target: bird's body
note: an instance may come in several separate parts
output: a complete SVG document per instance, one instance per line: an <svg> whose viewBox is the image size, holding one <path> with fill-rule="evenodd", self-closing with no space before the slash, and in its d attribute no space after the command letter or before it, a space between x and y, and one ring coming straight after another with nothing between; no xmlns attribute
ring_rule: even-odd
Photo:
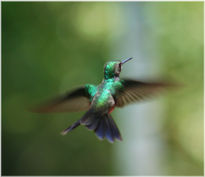
<svg viewBox="0 0 205 177"><path fill-rule="evenodd" d="M104 79L101 84L98 85L94 91L94 93L93 94L91 90L91 95L94 95L91 101L91 108L95 109L97 111L102 111L106 113L110 112L115 106L115 101L114 97L117 92L117 90L121 88L122 86L121 81L120 83L119 79L113 78L111 79Z"/></svg>
<svg viewBox="0 0 205 177"><path fill-rule="evenodd" d="M121 71L122 65L132 59L130 58L127 59L122 61L112 61L105 64L104 69L104 78L101 83L97 86L91 84L87 84L61 97L56 99L49 103L37 109L36 111L44 113L51 112L61 112L80 111L87 110L83 117L72 125L63 131L62 134L65 134L69 132L80 125L85 125L89 130L94 130L96 134L100 139L107 138L112 143L115 139L122 140L120 133L113 119L110 114L114 109L116 107L122 107L127 104L138 101L142 100L147 97L151 96L155 93L159 91L169 85L161 82L148 83L136 81L128 79L120 79L119 75Z"/></svg>

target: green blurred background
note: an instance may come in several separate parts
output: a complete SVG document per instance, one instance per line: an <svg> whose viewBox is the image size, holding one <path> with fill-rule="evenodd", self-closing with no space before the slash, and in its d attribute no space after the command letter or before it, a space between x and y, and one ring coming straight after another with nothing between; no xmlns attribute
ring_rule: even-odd
<svg viewBox="0 0 205 177"><path fill-rule="evenodd" d="M2 175L203 175L203 43L203 2L2 2ZM157 155L149 150L152 155L152 161L158 164L155 170L145 164L139 171L136 164L136 169L128 169L128 164L117 165L121 162L126 163L137 160L139 165L143 158L125 155L129 153L127 147L133 147L133 151L139 151L128 140L128 130L138 131L137 127L142 125L123 126L125 121L129 121L129 117L134 116L128 112L126 117L121 117L117 109L113 115L121 131L124 141L111 144L106 141L99 141L94 134L82 126L66 136L61 136L60 132L73 122L81 117L83 113L52 114L42 115L29 112L27 108L86 83L98 84L102 80L104 63L109 60L135 57L135 65L127 64L123 71L122 76L129 72L142 70L141 75L132 75L138 79L145 77L150 78L161 77L183 83L183 88L168 93L157 99L163 107L163 117L156 120L159 140L155 141L156 134L148 134L155 143L163 145ZM155 72L149 74L148 67L137 69L138 63L136 52L143 56L139 62L145 62L147 67L153 64ZM129 135L133 142L138 142L137 133ZM148 120L142 129L152 125ZM126 107L119 111L127 111Z"/></svg>

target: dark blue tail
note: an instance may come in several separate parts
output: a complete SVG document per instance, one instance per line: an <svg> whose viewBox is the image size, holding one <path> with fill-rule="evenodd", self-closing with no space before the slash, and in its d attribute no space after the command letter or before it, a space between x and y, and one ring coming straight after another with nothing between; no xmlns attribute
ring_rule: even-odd
<svg viewBox="0 0 205 177"><path fill-rule="evenodd" d="M80 125L84 125L90 130L94 130L98 138L102 140L102 139L106 138L110 142L114 142L116 138L117 139L121 141L122 139L120 132L115 123L113 119L110 114L106 114L96 113L91 110L89 110L81 119L77 121L69 127L62 132L62 134L66 134Z"/></svg>
<svg viewBox="0 0 205 177"><path fill-rule="evenodd" d="M94 130L96 134L101 140L105 138L107 138L109 142L114 142L115 139L122 140L122 138L119 130L113 119L110 114L103 114L103 115L99 113L93 113L88 111L83 117L80 122L80 124L85 125L88 129L93 130Z"/></svg>

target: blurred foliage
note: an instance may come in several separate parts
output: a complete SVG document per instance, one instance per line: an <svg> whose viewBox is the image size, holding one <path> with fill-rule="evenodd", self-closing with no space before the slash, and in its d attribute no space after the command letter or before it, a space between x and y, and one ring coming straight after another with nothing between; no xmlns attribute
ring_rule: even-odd
<svg viewBox="0 0 205 177"><path fill-rule="evenodd" d="M153 14L158 21L152 30L152 34L156 39L157 50L160 51L160 60L163 66L162 71L163 75L167 75L182 85L179 91L175 95L171 94L167 99L167 115L164 128L167 133L166 137L168 142L169 151L167 161L168 161L167 170L168 175L177 175L181 174L186 175L203 175L203 137L203 81L203 50L204 46L203 39L203 3L161 3L159 6L155 4L152 9L148 7L147 10Z"/></svg>
<svg viewBox="0 0 205 177"><path fill-rule="evenodd" d="M2 175L121 175L112 169L115 161L112 156L114 146L106 141L99 141L94 134L82 127L66 136L61 136L60 132L75 120L81 117L84 113L52 114L42 115L31 113L26 109L40 102L78 86L87 83L99 83L103 76L103 66L105 61L116 58L112 54L113 38L119 37L124 28L119 28L126 20L123 8L127 3L61 2L2 2L2 9ZM142 6L149 28L145 29L143 37L155 41L157 51L160 57L162 74L184 84L183 88L174 94L170 94L166 99L167 111L163 124L164 128L161 133L167 132L164 138L167 143L167 155L164 163L166 164L165 175L203 175L203 169L203 3L199 2L167 3L148 3L133 2ZM149 45L143 44L147 50ZM116 146L123 142L116 142Z"/></svg>

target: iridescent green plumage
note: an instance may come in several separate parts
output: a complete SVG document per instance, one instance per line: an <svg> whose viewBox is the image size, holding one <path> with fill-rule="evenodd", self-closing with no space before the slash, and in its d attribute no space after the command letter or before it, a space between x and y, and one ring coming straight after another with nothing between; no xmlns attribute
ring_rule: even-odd
<svg viewBox="0 0 205 177"><path fill-rule="evenodd" d="M87 84L85 86L86 93L87 91L90 96L90 100L91 102L93 98L97 92L97 87L95 85Z"/></svg>
<svg viewBox="0 0 205 177"><path fill-rule="evenodd" d="M116 63L119 63L115 61L111 61L113 62L109 62L105 65L104 70L104 77L105 79L114 78L115 68Z"/></svg>
<svg viewBox="0 0 205 177"><path fill-rule="evenodd" d="M156 93L165 87L170 85L169 84L159 83L146 83L127 79L121 80L119 76L121 71L122 65L132 59L130 58L122 61L115 61L107 62L104 67L104 78L102 82L97 86L91 84L87 84L84 86L77 89L42 106L34 111L41 112L58 112L77 111L88 110L81 119L77 121L72 125L63 131L63 135L74 129L80 125L85 125L89 130L94 130L96 134L100 139L107 138L112 143L115 139L122 140L120 133L115 123L110 114L116 106L121 107L127 104L137 101L143 100L143 99Z"/></svg>

